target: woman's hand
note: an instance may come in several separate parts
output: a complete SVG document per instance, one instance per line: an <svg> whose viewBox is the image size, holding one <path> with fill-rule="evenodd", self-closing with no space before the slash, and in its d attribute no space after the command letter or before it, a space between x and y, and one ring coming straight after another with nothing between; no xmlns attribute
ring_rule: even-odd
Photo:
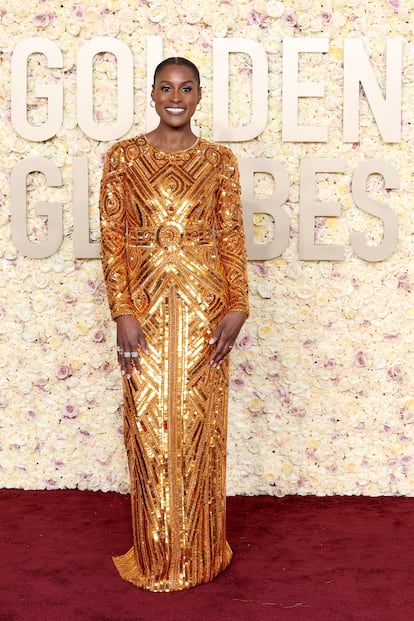
<svg viewBox="0 0 414 621"><path fill-rule="evenodd" d="M247 313L242 311L229 311L219 324L208 344L216 346L210 362L211 365L217 366L226 355L230 352L243 324L247 318Z"/></svg>
<svg viewBox="0 0 414 621"><path fill-rule="evenodd" d="M149 353L145 336L138 320L133 315L123 315L116 318L117 330L117 343L118 361L120 365L122 374L127 376L127 380L131 377L132 364L140 375L141 371L138 349L142 350L145 354ZM124 354L131 354L126 356Z"/></svg>

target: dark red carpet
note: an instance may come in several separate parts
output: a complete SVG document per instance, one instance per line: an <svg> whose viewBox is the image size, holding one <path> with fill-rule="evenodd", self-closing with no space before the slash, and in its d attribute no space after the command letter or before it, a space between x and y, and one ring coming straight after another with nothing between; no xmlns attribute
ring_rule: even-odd
<svg viewBox="0 0 414 621"><path fill-rule="evenodd" d="M0 491L0 621L218 621L222 620L249 621L411 621L414 617L414 498L392 497L379 498L359 497L232 497L228 503L228 538L234 550L234 560L229 569L211 583L181 593L157 594L142 591L119 579L110 555L123 553L131 544L129 497L110 493L68 490L50 491L4 490Z"/></svg>

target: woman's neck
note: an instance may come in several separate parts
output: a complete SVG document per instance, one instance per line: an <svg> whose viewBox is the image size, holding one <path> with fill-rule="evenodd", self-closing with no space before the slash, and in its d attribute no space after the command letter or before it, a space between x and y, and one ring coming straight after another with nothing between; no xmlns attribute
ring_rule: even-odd
<svg viewBox="0 0 414 621"><path fill-rule="evenodd" d="M194 145L197 140L197 136L192 131L190 127L184 131L182 130L170 130L159 125L156 129L150 132L145 135L148 141L154 146L165 152L172 152L185 150Z"/></svg>

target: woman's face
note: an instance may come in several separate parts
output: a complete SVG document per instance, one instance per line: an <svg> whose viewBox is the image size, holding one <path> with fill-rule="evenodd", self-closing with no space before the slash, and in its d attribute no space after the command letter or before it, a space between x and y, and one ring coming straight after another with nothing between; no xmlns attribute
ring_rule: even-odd
<svg viewBox="0 0 414 621"><path fill-rule="evenodd" d="M152 98L155 103L155 109L163 124L176 129L189 125L190 121L201 98L201 89L191 68L184 65L171 64L164 67L158 74L155 81L152 92Z"/></svg>

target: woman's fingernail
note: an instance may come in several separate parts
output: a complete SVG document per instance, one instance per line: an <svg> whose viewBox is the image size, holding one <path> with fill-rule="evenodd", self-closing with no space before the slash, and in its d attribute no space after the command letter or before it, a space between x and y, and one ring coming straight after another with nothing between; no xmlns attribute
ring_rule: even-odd
<svg viewBox="0 0 414 621"><path fill-rule="evenodd" d="M129 374L127 374L126 379L129 380L131 379L131 375Z"/></svg>
<svg viewBox="0 0 414 621"><path fill-rule="evenodd" d="M122 368L121 373L123 375L125 375L125 372Z"/></svg>
<svg viewBox="0 0 414 621"><path fill-rule="evenodd" d="M215 340L214 338L210 338L209 343L210 345L214 344Z"/></svg>

